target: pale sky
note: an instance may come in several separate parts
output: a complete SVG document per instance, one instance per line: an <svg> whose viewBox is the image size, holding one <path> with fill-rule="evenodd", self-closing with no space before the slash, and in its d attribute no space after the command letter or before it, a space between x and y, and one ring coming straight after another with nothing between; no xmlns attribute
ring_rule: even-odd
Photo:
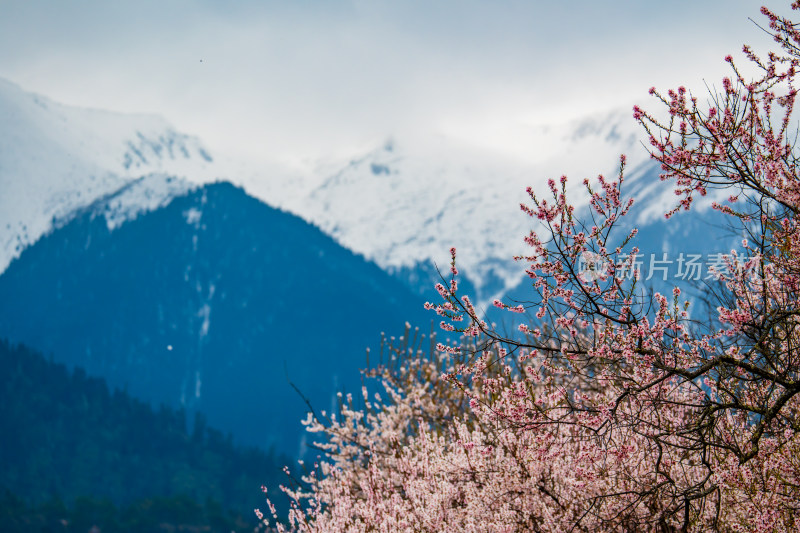
<svg viewBox="0 0 800 533"><path fill-rule="evenodd" d="M459 130L479 143L488 130L501 141L519 124L560 121L619 106L648 102L647 89L652 85L665 89L683 84L702 93L703 79L716 84L727 71L722 57L739 53L744 41L763 46L770 41L747 17L760 21L759 3L751 0L490 1L252 1L226 2L175 0L110 1L106 0L0 0L0 76L63 103L128 112L156 113L164 116L182 131L198 135L212 151L238 156L288 162L352 153L390 138Z"/></svg>

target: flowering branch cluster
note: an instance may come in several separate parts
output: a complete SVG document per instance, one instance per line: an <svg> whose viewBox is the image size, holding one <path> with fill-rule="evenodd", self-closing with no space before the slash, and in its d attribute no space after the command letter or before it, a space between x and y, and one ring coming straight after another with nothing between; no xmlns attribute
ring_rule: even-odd
<svg viewBox="0 0 800 533"><path fill-rule="evenodd" d="M546 199L529 190L531 203L521 208L545 229L525 237L531 253L516 259L527 262L532 296L527 303L494 301L499 309L531 315L515 335L501 334L459 291L455 249L451 250L450 279L436 286L442 301L425 305L439 315L442 330L464 334L462 345L433 343L427 352L406 336L391 349L395 360L365 373L382 384L379 396L364 388L361 407L345 396L335 417L307 419L308 429L321 435L324 457L288 493L294 500L289 527L304 531L796 531L800 524L800 181L792 126L800 48L799 26L762 7L780 51L761 58L746 46L743 54L761 72L755 80L746 80L729 56L732 73L704 107L684 88L653 94L667 109L665 120L636 106L633 114L649 134L651 156L662 165L662 179L673 182L679 201L668 217L711 190L727 192L727 201L713 204L743 236L743 254L731 251L715 292L716 308L708 324L693 320L678 287L669 295L646 293L638 276L621 276L619 266L637 255L636 232L620 229L634 201L623 196L625 160L622 156L617 178L583 182L590 196L588 215L579 218L567 197L566 177L550 181Z"/></svg>

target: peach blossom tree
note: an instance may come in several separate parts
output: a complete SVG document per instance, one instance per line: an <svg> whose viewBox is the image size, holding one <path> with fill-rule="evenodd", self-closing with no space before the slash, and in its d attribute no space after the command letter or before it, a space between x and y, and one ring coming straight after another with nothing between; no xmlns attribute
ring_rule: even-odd
<svg viewBox="0 0 800 533"><path fill-rule="evenodd" d="M699 321L678 287L667 295L647 293L635 269L637 231L623 229L634 200L625 196L625 157L616 177L583 182L590 196L588 211L581 215L567 198L566 178L551 180L545 197L529 189L531 202L521 208L544 228L525 237L531 251L524 258L531 283L531 299L523 303L494 302L497 307L529 317L514 335L500 333L459 291L455 249L448 279L436 286L442 300L425 305L440 315L442 329L464 335L460 344L432 344L427 350L411 331L386 347L387 362L364 372L367 382L360 398L341 397L339 412L308 416L307 428L318 435L322 456L285 489L294 502L288 523L277 528L304 531L797 531L800 526L800 185L796 149L795 80L800 59L800 30L792 21L762 7L776 49L762 58L745 45L745 59L758 75L747 79L729 55L732 74L702 102L685 89L650 91L661 107L653 112L634 107L634 116L648 133L650 156L661 165L662 179L672 183L680 203L666 215L692 208L699 195L720 198L713 206L743 238L741 248L728 254L712 297L716 303L709 320ZM580 268L588 257L594 270Z"/></svg>

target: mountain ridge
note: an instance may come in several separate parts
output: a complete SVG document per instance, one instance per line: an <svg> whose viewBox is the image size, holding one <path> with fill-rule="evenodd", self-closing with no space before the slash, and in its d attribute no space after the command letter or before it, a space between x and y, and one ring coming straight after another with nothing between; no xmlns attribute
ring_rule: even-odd
<svg viewBox="0 0 800 533"><path fill-rule="evenodd" d="M125 387L137 397L205 413L213 424L247 444L277 448L295 456L303 433L299 422L308 408L288 383L292 382L320 408L327 409L338 388L358 389L358 369L365 365L364 349L378 344L380 331L401 333L407 320L424 328L434 318L423 309L424 299L410 293L402 283L299 218L270 207L227 182L201 186L171 200L166 206L146 212L111 229L100 206L75 218L25 250L0 277L0 335L53 355L59 362L85 367L90 374L105 377L111 386Z"/></svg>

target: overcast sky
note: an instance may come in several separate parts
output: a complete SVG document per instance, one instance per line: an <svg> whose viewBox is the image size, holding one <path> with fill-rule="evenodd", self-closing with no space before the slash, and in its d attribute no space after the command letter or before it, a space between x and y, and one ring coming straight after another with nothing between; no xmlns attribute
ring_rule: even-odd
<svg viewBox="0 0 800 533"><path fill-rule="evenodd" d="M288 161L355 152L387 138L458 130L480 142L487 132L513 131L516 124L556 121L647 99L650 85L667 88L682 84L701 90L703 77L714 83L725 73L724 54L740 52L742 42L767 43L767 39L747 17L759 18L759 3L751 0L489 1L255 1L225 2L176 0L84 1L0 0L0 76L61 102L121 111L159 113L185 132L199 135L210 148L233 154Z"/></svg>

